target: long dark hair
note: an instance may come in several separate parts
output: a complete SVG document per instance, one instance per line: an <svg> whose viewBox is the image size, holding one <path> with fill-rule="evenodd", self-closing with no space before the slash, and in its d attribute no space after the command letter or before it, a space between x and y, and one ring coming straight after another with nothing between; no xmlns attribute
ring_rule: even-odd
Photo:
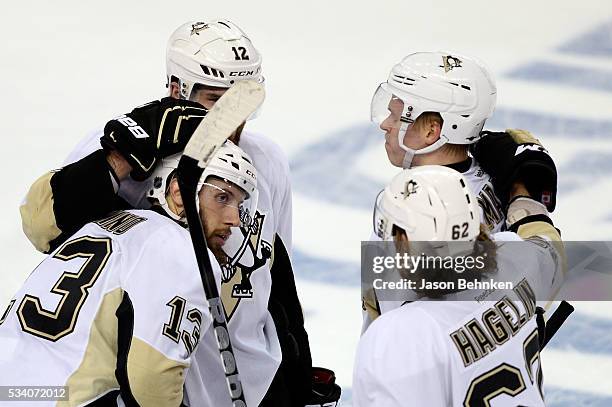
<svg viewBox="0 0 612 407"><path fill-rule="evenodd" d="M480 232L474 243L473 250L469 253L463 254L462 257L466 257L480 258L484 264L483 268L473 267L466 268L460 273L454 268L441 266L425 268L409 275L400 270L400 275L404 278L415 280L419 282L424 279L430 282L456 282L460 278L470 281L477 280L481 280L497 270L496 247L489 234L486 226L481 224L480 228ZM406 232L401 228L394 225L393 234L395 238L394 240L397 252L402 253L409 252L410 241L408 241ZM432 298L439 298L451 293L460 291L454 283L455 288L430 290L426 289L420 289L414 290L421 295ZM404 239L399 238L403 233ZM447 242L451 244L454 242Z"/></svg>

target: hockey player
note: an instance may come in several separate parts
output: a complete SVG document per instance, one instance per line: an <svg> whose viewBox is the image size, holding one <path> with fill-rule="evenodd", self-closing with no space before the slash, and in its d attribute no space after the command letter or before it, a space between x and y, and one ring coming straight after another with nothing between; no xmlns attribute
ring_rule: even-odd
<svg viewBox="0 0 612 407"><path fill-rule="evenodd" d="M554 293L562 275L564 254L558 231L554 228L544 205L532 199L522 182L512 182L507 218L510 223L510 232L497 233L490 237L480 223L475 197L468 187L464 176L449 168L429 165L403 171L395 177L380 195L375 207L376 231L383 240L395 242L398 251L419 241L460 242L471 245L474 255L483 242L494 240L493 250L485 251L490 255L488 273L495 271L514 282L514 289L502 292L484 290L467 292L457 289L445 294L446 301L430 301L436 296L433 290L417 290L415 294L423 301L409 302L384 314L374 322L362 337L357 350L353 381L353 402L355 406L463 406L492 405L499 406L544 405L542 386L542 369L539 353L543 337L534 295L523 295L528 291L536 294L539 301ZM453 281L462 275L449 270L429 277L438 281ZM473 301L476 296L486 301Z"/></svg>
<svg viewBox="0 0 612 407"><path fill-rule="evenodd" d="M490 178L468 154L468 147L478 141L485 122L494 112L497 91L494 79L483 64L470 57L439 52L420 52L409 55L393 67L387 81L379 86L373 97L371 107L371 118L385 133L385 147L389 161L396 167L405 168L428 164L448 166L462 173L476 196L481 209L483 222L494 232L502 231L504 225L503 210L491 184Z"/></svg>
<svg viewBox="0 0 612 407"><path fill-rule="evenodd" d="M253 399L266 405L302 405L311 398L311 357L290 261L292 204L287 159L277 145L262 135L240 129L231 139L251 157L259 175L259 200L250 227L244 225L231 234L223 247L227 258L222 268L221 294L234 347L237 353L248 355L240 374L244 382L253 381L252 389L258 389ZM129 143L108 143L104 153L99 148L99 139L110 132L99 130L84 139L69 156L63 169L46 174L32 186L21 209L24 231L38 250L49 252L85 223L102 216L121 205L142 208L147 208L147 182L137 181L148 178L155 165L149 160L133 159L142 147L141 139L135 138ZM236 81L244 79L263 81L260 54L242 30L228 20L211 20L204 22L192 22L181 25L170 37L166 53L168 93L170 97L184 102L195 101L208 108ZM331 399L339 397L339 389L330 386ZM203 357L202 363L205 367L209 359ZM223 405L223 401L216 400L214 405ZM314 397L322 402L328 399Z"/></svg>
<svg viewBox="0 0 612 407"><path fill-rule="evenodd" d="M183 202L174 173L180 154L163 160L153 176L160 181L152 183L153 210L135 210L117 211L104 218L87 224L55 250L36 268L10 302L0 321L0 384L7 386L66 386L52 395L64 401L58 405L75 406L178 406L182 404L185 374L204 335L208 332L212 321L183 213ZM223 259L221 249L234 226L238 227L248 211L248 202L255 202L257 181L256 172L249 159L238 147L229 142L222 146L203 173L198 191L200 213L216 279L220 283L221 271L215 257ZM227 388L209 389L201 394L219 391L227 392ZM215 405L209 400L201 399L197 405ZM50 401L36 405L57 405ZM216 373L211 369L206 372L212 377Z"/></svg>
<svg viewBox="0 0 612 407"><path fill-rule="evenodd" d="M482 63L470 57L442 52L420 52L409 55L393 67L387 81L379 86L373 97L371 107L371 118L385 133L385 147L389 161L396 167L408 168L424 165L444 165L462 173L470 189L476 195L482 221L492 233L506 229L504 211L508 203L509 186L494 182L488 170L497 158L496 149L479 154L481 140L494 139L494 144L508 146L502 148L536 146L539 152L529 148L515 150L523 153L521 165L507 167L509 171L524 170L533 164L545 168L538 172L537 182L527 182L528 189L536 199L546 204L549 210L555 210L556 172L553 162L537 140L526 131L512 130L502 133L481 132L485 122L492 114L495 106L497 90L494 79ZM378 301L372 291L363 294L364 323L363 330L380 314L399 306L404 301ZM467 153L471 146L475 154L475 159Z"/></svg>

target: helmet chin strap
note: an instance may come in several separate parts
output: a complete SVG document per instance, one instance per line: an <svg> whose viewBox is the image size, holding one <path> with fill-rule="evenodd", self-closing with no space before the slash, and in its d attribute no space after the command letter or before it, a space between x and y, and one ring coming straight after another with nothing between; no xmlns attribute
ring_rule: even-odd
<svg viewBox="0 0 612 407"><path fill-rule="evenodd" d="M412 163L415 155L420 155L429 153L434 151L438 149L448 142L448 138L446 136L440 135L440 138L434 143L424 148L416 150L410 148L405 145L404 141L409 123L402 123L399 130L398 135L398 139L399 145L405 152L402 164L402 169L407 169L412 168Z"/></svg>

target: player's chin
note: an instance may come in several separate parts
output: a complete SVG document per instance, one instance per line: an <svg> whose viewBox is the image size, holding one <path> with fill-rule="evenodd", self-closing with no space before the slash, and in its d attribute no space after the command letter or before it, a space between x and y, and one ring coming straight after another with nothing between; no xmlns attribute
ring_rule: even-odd
<svg viewBox="0 0 612 407"><path fill-rule="evenodd" d="M214 245L209 243L209 248L217 260L220 265L222 265L228 262L228 258L224 251L222 250L222 246L220 246Z"/></svg>
<svg viewBox="0 0 612 407"><path fill-rule="evenodd" d="M388 159L391 164L395 166L401 166L403 159L398 157L398 154L395 153L391 147L391 146L386 143L385 146L386 151Z"/></svg>

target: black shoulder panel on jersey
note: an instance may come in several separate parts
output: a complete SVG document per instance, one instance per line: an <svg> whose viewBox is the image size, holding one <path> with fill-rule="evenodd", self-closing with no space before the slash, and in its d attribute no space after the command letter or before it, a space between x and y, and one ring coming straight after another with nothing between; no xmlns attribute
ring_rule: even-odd
<svg viewBox="0 0 612 407"><path fill-rule="evenodd" d="M131 340L133 335L134 319L134 311L132 303L127 292L124 292L123 299L116 311L116 315L118 320L117 367L116 365L115 375L119 384L121 396L126 406L130 407L139 406L132 393L129 382L127 367L128 361L128 356L131 344Z"/></svg>
<svg viewBox="0 0 612 407"><path fill-rule="evenodd" d="M61 235L53 241L51 246L57 246L88 222L102 218L114 210L129 209L129 205L115 194L110 174L111 170L103 150L98 150L76 162L68 165L54 174L50 181L54 200L53 207L57 227L62 231Z"/></svg>
<svg viewBox="0 0 612 407"><path fill-rule="evenodd" d="M463 173L467 172L470 168L472 164L472 159L473 158L469 157L468 158L460 162L444 165L447 167L455 170L461 173Z"/></svg>
<svg viewBox="0 0 612 407"><path fill-rule="evenodd" d="M545 222L553 226L554 225L551 219L547 216L542 214L527 216L521 219L510 226L509 230L516 234L520 226L533 222Z"/></svg>
<svg viewBox="0 0 612 407"><path fill-rule="evenodd" d="M286 393L275 386L285 386L291 397L291 405L305 405L311 391L311 375L312 363L308 337L305 329L302 309L298 297L290 258L282 240L277 233L274 240L274 260L271 269L272 284L268 308L275 323L283 357L277 376L282 373L282 378L275 378L269 392L271 397L273 393L281 394ZM264 401L268 402L270 398L266 397ZM269 405L282 405L269 403Z"/></svg>

